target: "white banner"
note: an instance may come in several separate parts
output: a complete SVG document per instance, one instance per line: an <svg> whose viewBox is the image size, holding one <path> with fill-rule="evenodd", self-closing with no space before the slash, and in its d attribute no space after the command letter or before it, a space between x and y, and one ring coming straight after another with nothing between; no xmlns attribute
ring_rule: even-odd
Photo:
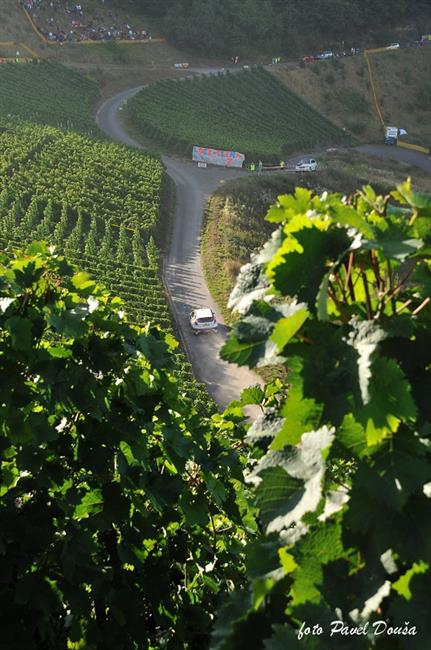
<svg viewBox="0 0 431 650"><path fill-rule="evenodd" d="M245 158L243 154L236 152L197 146L193 146L192 161L210 163L216 165L241 168L243 165Z"/></svg>

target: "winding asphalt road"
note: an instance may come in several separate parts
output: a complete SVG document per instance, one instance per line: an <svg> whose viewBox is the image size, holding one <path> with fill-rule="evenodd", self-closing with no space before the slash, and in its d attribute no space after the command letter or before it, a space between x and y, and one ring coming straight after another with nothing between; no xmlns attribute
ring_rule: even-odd
<svg viewBox="0 0 431 650"><path fill-rule="evenodd" d="M176 186L176 210L170 249L164 268L164 280L170 300L171 308L181 334L182 343L191 362L196 376L205 383L212 398L222 408L234 399L238 399L242 389L253 384L260 383L260 379L248 369L225 363L219 357L219 351L227 335L228 329L206 285L200 263L200 242L203 214L206 201L222 181L229 180L245 173L241 170L218 168L198 168L195 164L163 155L163 161ZM115 141L137 148L142 148L127 132L119 118L119 110L126 101L142 88L138 87L124 91L104 102L97 111L96 120L100 128ZM216 314L219 325L218 331L198 336L193 335L189 326L189 314L192 309L201 306L210 306Z"/></svg>
<svg viewBox="0 0 431 650"><path fill-rule="evenodd" d="M203 213L207 199L220 183L244 174L245 171L212 167L203 169L190 162L163 155L163 161L176 186L176 210L170 250L164 268L164 278L173 314L177 322L183 345L192 364L196 376L207 385L210 395L219 406L224 407L231 401L238 398L243 388L260 382L259 378L248 369L225 363L219 356L219 351L227 335L228 329L206 285L200 262L200 242ZM119 116L124 103L143 88L139 86L122 92L105 101L97 111L96 120L100 128L114 140L132 147L142 148L140 144L128 134ZM395 147L368 145L355 148L360 152L381 157L388 157L417 166L431 173L431 159L424 154ZM218 332L194 337L189 326L189 314L192 308L209 305L214 311L220 324ZM293 156L290 161L298 160L301 156ZM204 73L218 72L210 69Z"/></svg>

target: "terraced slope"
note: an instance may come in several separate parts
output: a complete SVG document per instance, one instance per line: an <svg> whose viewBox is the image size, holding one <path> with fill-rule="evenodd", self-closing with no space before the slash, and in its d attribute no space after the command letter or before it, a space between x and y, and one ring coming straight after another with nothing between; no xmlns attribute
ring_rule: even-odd
<svg viewBox="0 0 431 650"><path fill-rule="evenodd" d="M97 84L82 75L59 64L45 61L36 62L21 64L7 63L0 66L0 115L19 118L50 125L64 129L82 132L89 135L97 133L92 114L94 107L99 95Z"/></svg>
<svg viewBox="0 0 431 650"><path fill-rule="evenodd" d="M124 300L126 311L131 321L140 324L151 321L170 331L171 324L163 287L158 275L158 250L156 242L161 229L160 217L163 213L163 199L165 191L165 175L161 161L135 150L103 141L92 140L74 133L65 133L55 128L25 123L16 124L0 118L0 175L3 181L0 196L0 243L4 246L19 245L41 238L54 245L81 268L90 273ZM191 367L181 353L177 355L177 375L187 392L198 405L208 405L208 394L193 378Z"/></svg>
<svg viewBox="0 0 431 650"><path fill-rule="evenodd" d="M235 74L231 73L221 74L181 81L161 81L144 89L127 103L127 114L133 126L147 138L154 139L182 153L190 153L192 145L207 146L219 149L230 149L242 152L250 159L272 160L294 151L309 150L322 145L347 142L345 134L265 70L257 69Z"/></svg>

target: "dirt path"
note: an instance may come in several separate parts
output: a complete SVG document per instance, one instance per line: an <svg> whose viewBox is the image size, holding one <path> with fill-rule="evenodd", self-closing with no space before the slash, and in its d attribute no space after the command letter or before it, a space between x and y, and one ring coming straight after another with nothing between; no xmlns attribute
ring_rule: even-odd
<svg viewBox="0 0 431 650"><path fill-rule="evenodd" d="M219 351L227 335L228 329L225 325L216 305L207 288L200 263L200 241L203 213L206 201L210 195L219 185L220 181L226 181L243 174L242 170L229 170L222 168L213 168L201 169L194 164L163 155L163 161L176 186L176 211L170 250L164 269L164 278L171 301L171 305L180 331L183 345L192 364L196 376L205 383L212 398L223 408L234 399L238 399L242 389L248 386L259 382L259 378L248 369L228 364L219 358ZM96 118L99 127L114 140L130 146L140 148L139 143L129 136L119 118L119 111L123 103L139 91L138 87L120 93L102 104L97 113ZM215 312L220 326L218 332L195 336L191 331L189 325L189 314L192 309L200 306L210 306Z"/></svg>

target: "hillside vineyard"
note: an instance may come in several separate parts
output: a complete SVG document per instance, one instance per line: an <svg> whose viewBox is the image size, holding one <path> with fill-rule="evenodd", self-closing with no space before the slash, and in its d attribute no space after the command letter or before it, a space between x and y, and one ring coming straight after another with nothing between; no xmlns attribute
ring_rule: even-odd
<svg viewBox="0 0 431 650"><path fill-rule="evenodd" d="M161 225L159 221L165 189L165 176L161 161L138 151L107 142L90 139L75 133L65 133L54 128L0 119L0 174L3 180L0 196L0 243L4 245L20 245L39 239L53 244L71 260L123 299L129 321L139 324L151 321L170 331L171 325L164 290L158 275L158 249L156 243ZM208 402L206 394L192 377L190 364L178 353L177 358L177 375L189 393L204 404Z"/></svg>
<svg viewBox="0 0 431 650"><path fill-rule="evenodd" d="M182 81L161 81L145 89L128 103L128 111L133 125L148 137L159 141L181 153L190 153L192 145L207 146L238 151L250 158L275 159L284 154L330 143L345 142L347 139L343 131L334 125L262 68L250 71L222 74Z"/></svg>
<svg viewBox="0 0 431 650"><path fill-rule="evenodd" d="M71 130L81 132L87 135L97 135L97 128L91 115L94 105L97 101L99 96L98 86L95 82L60 64L51 62L34 60L31 64L17 65L12 64L0 65L0 113L5 116L30 120L34 122L47 124L67 130Z"/></svg>

